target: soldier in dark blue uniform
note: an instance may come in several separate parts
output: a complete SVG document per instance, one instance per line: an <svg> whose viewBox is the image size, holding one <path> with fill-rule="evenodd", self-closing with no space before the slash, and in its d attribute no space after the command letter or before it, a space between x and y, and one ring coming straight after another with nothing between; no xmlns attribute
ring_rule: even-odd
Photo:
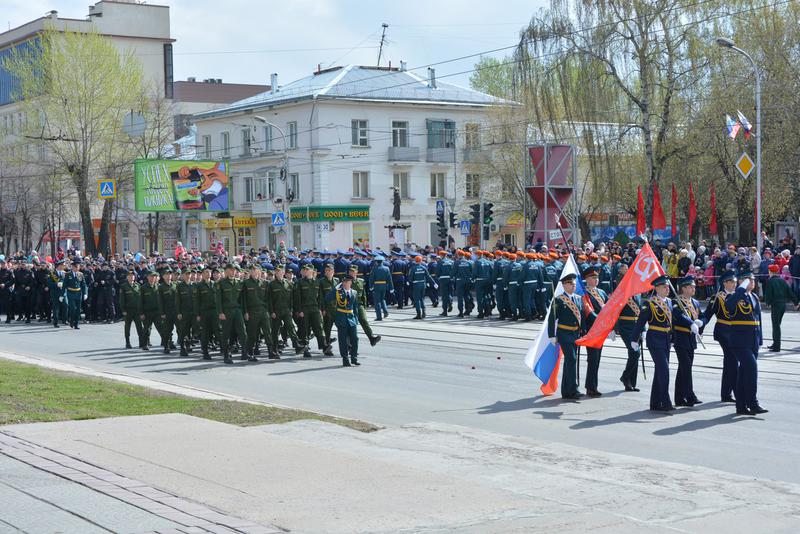
<svg viewBox="0 0 800 534"><path fill-rule="evenodd" d="M6 323L10 323L13 317L13 298L14 276L13 271L7 268L6 265L5 257L0 254L0 313L6 313Z"/></svg>
<svg viewBox="0 0 800 534"><path fill-rule="evenodd" d="M398 251L394 254L395 258L391 263L391 267L390 268L393 280L395 291L394 295L397 309L402 309L405 301L406 279L407 263L402 259L406 256L402 251Z"/></svg>
<svg viewBox="0 0 800 534"><path fill-rule="evenodd" d="M473 262L465 251L458 249L457 254L458 258L455 263L455 285L457 300L457 305L459 312L458 317L463 317L471 313L473 305L470 291L472 284L472 270Z"/></svg>
<svg viewBox="0 0 800 534"><path fill-rule="evenodd" d="M334 276L341 280L345 276L349 274L350 261L345 257L345 251L337 250L338 257L333 261L334 267Z"/></svg>
<svg viewBox="0 0 800 534"><path fill-rule="evenodd" d="M372 294L376 315L376 320L381 321L384 315L388 317L388 311L385 299L387 295L394 292L394 287L391 273L388 267L384 265L384 258L376 255L375 260L376 265L372 267L369 276L369 285L372 289Z"/></svg>
<svg viewBox="0 0 800 534"><path fill-rule="evenodd" d="M763 341L761 322L761 310L759 299L751 292L754 288L754 276L749 270L743 269L739 274L741 282L734 292L726 296L725 303L726 307L732 314L730 321L732 341L731 348L739 364L735 391L736 403L736 414L741 415L756 415L769 412L760 406L757 397L757 360L759 348Z"/></svg>
<svg viewBox="0 0 800 534"><path fill-rule="evenodd" d="M422 263L422 257L418 255L414 257L415 263L409 271L409 279L412 289L412 297L416 313L415 319L422 319L426 317L424 299L426 286L430 284L437 288L437 286L431 277L426 267Z"/></svg>
<svg viewBox="0 0 800 534"><path fill-rule="evenodd" d="M586 290L583 297L585 320L585 327L587 331L592 327L596 318L602 309L608 297L604 290L598 288L599 278L599 274L594 267L588 267L582 274L586 284ZM591 397L600 397L602 394L598 389L598 374L602 348L587 347L587 369L585 381L586 394Z"/></svg>
<svg viewBox="0 0 800 534"><path fill-rule="evenodd" d="M577 400L584 395L579 392L577 381L577 348L575 342L585 331L583 324L583 304L580 297L574 294L577 275L570 273L560 279L565 292L555 297L552 304L553 309L549 316L548 327L548 336L553 345L559 345L563 354L563 367L561 389L562 399Z"/></svg>
<svg viewBox="0 0 800 534"><path fill-rule="evenodd" d="M495 261L492 268L492 273L494 284L494 292L500 321L504 319L509 315L508 309L507 286L504 277L505 268L508 264L508 260L504 251L497 251L498 258Z"/></svg>
<svg viewBox="0 0 800 534"><path fill-rule="evenodd" d="M655 279L652 284L655 288L655 293L644 306L636 323L632 337L636 339L641 335L645 324L649 325L646 337L647 346L655 367L650 399L650 410L665 412L674 410L669 394L669 358L673 328L673 319L672 304L668 296L670 292L669 279L665 274ZM698 333L698 326L688 321L679 325L689 328L694 333ZM632 347L637 351L639 347L637 342L632 342Z"/></svg>
<svg viewBox="0 0 800 534"><path fill-rule="evenodd" d="M711 301L705 311L703 317L704 323L708 324L713 316L717 319L713 333L714 339L719 343L723 353L723 367L721 381L721 401L731 403L735 402L733 395L737 379L738 362L731 346L731 327L730 322L733 312L728 309L725 303L728 295L734 292L737 280L735 272L729 270L720 277L719 282L722 288Z"/></svg>
<svg viewBox="0 0 800 534"><path fill-rule="evenodd" d="M478 306L478 313L477 317L481 319L487 316L491 313L491 299L492 277L492 264L485 256L484 251L479 251L477 260L475 260L473 267L473 276L475 281L477 308Z"/></svg>
<svg viewBox="0 0 800 534"><path fill-rule="evenodd" d="M696 290L695 281L692 276L687 276L678 280L678 299L683 306L675 305L673 309L673 324L675 324L673 342L678 362L678 369L675 381L675 393L674 397L676 406L692 406L702 403L694 393L692 379L692 368L695 350L697 346L697 334L690 329L679 324L688 320L702 329L704 325L704 321L700 319L701 310L699 302L693 298Z"/></svg>
<svg viewBox="0 0 800 534"><path fill-rule="evenodd" d="M440 260L437 269L437 275L439 287L439 293L442 305L442 312L439 316L447 316L452 309L452 297L454 285L454 263L448 256L449 254L443 250L439 252Z"/></svg>
<svg viewBox="0 0 800 534"><path fill-rule="evenodd" d="M438 283L438 255L434 254L431 254L428 259L427 268L430 275L434 283L432 284L428 284L426 290L426 294L430 300L433 308L438 307L439 298Z"/></svg>
<svg viewBox="0 0 800 534"><path fill-rule="evenodd" d="M627 362L620 379L624 386L626 391L640 391L636 386L637 382L638 366L640 355L639 345L641 344L641 337L632 338L642 306L642 301L640 296L636 295L628 299L619 316L616 325L616 330L622 338L628 352ZM635 350L632 345L634 342L638 344Z"/></svg>

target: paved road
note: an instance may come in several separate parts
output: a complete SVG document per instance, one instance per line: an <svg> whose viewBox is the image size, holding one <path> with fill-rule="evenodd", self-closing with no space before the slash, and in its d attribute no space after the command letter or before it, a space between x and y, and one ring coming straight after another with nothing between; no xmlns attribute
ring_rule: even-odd
<svg viewBox="0 0 800 534"><path fill-rule="evenodd" d="M754 477L800 483L800 427L795 423L800 404L800 315L788 314L784 321L784 353L763 353L759 362L759 400L771 412L759 418L734 417L734 406L719 403L721 352L707 334L706 349L697 351L694 376L696 393L705 403L693 409L683 408L669 416L648 412L649 383L640 379L641 393L624 393L618 380L626 355L620 341L604 348L599 385L603 398L572 402L540 396L538 382L522 364L523 355L542 324L434 317L439 310L433 310L427 321L411 321L411 311L393 311L389 319L373 325L384 340L373 349L363 340L361 368L340 368L338 357L306 360L292 356L277 362L223 366L218 359L211 362L167 356L155 351L122 350L122 325L88 325L76 331L39 324L0 324L0 351L32 355L100 370L196 387L273 403L392 425L432 421L466 426L653 459L704 466ZM673 353L672 379L677 364Z"/></svg>

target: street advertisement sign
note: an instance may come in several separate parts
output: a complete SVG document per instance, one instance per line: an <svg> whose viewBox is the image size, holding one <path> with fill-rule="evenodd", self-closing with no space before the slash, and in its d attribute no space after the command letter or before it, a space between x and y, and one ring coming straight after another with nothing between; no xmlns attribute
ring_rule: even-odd
<svg viewBox="0 0 800 534"><path fill-rule="evenodd" d="M135 179L135 206L137 211L148 212L208 211L229 211L230 173L228 161L197 161L140 159L134 163Z"/></svg>

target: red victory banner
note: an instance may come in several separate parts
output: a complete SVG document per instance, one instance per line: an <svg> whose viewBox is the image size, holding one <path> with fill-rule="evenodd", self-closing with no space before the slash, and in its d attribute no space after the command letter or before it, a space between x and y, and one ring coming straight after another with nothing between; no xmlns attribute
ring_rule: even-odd
<svg viewBox="0 0 800 534"><path fill-rule="evenodd" d="M663 270L649 244L645 243L621 281L601 310L588 333L576 341L578 345L595 348L601 348L608 335L613 329L622 310L625 306L629 298L653 289L652 282L655 278L664 274Z"/></svg>

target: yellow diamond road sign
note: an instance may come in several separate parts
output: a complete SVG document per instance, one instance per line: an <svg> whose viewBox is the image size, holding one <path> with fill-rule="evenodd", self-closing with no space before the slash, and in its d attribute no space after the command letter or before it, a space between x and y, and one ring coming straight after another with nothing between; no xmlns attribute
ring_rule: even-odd
<svg viewBox="0 0 800 534"><path fill-rule="evenodd" d="M736 164L736 168L737 168L744 178L747 178L754 168L754 164L751 158L747 154L746 152L743 152Z"/></svg>

